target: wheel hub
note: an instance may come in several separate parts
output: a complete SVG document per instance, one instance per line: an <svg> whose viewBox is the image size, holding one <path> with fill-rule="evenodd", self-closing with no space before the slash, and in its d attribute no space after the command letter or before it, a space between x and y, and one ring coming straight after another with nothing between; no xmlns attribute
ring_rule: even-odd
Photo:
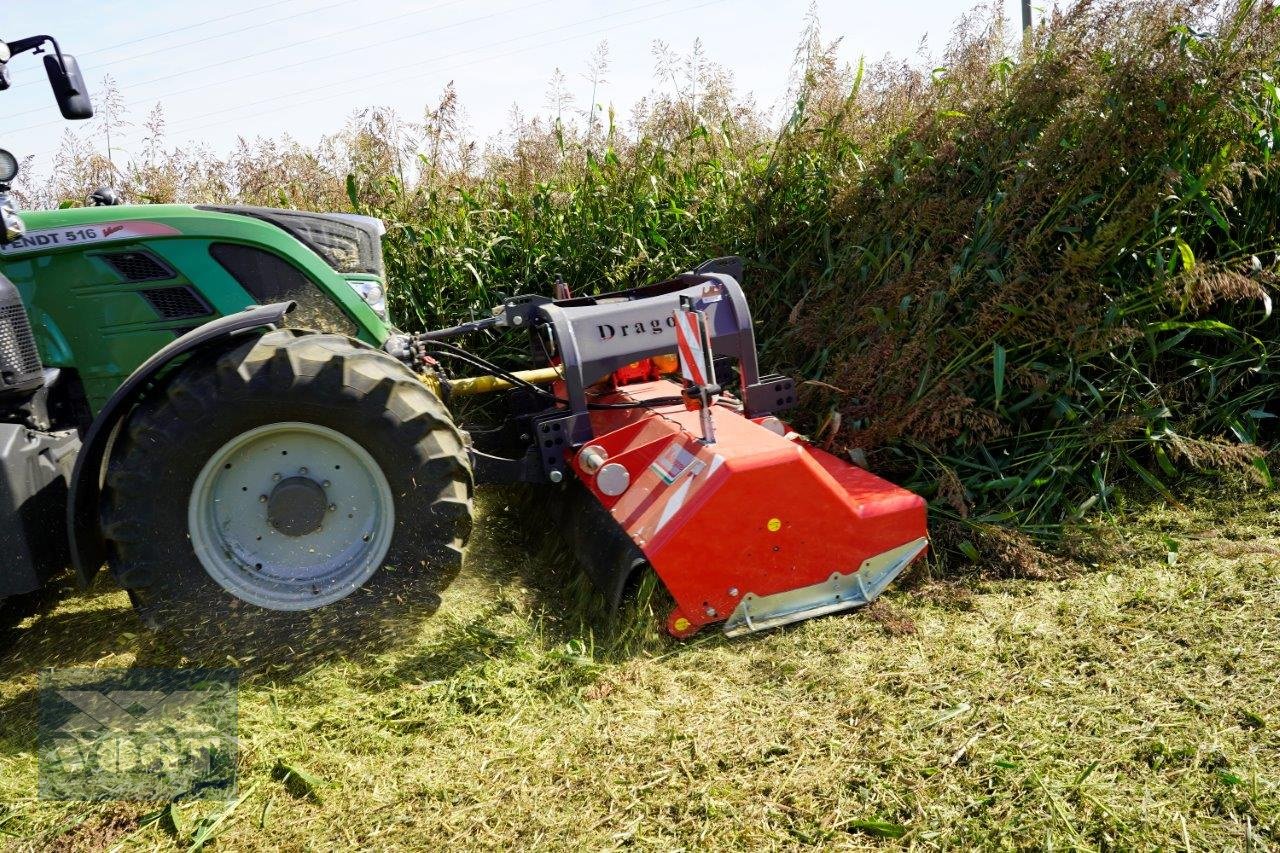
<svg viewBox="0 0 1280 853"><path fill-rule="evenodd" d="M307 535L320 529L328 506L328 499L324 489L319 483L305 476L292 476L278 483L269 497L267 504L267 518L272 527L287 536L296 537Z"/></svg>
<svg viewBox="0 0 1280 853"><path fill-rule="evenodd" d="M193 485L188 508L188 529L193 550L210 577L229 592L245 602L273 610L303 610L332 604L362 586L380 567L389 550L395 526L394 500L388 481L374 458L355 440L335 430L314 423L278 422L255 428L234 437L212 454Z"/></svg>

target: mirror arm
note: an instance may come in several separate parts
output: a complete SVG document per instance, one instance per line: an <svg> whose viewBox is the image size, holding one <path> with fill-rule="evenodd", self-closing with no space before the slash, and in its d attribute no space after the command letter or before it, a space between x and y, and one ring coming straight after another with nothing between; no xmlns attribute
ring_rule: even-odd
<svg viewBox="0 0 1280 853"><path fill-rule="evenodd" d="M47 41L52 44L54 53L57 57L60 68L64 76L67 74L66 65L59 45L54 37L47 35L37 35L7 43L12 56L31 50L40 53L40 46Z"/></svg>

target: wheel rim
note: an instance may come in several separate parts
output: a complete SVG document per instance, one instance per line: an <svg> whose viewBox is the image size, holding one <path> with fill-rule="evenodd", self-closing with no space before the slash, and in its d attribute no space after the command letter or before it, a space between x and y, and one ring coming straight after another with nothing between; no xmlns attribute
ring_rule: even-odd
<svg viewBox="0 0 1280 853"><path fill-rule="evenodd" d="M349 436L319 425L299 422L281 422L256 428L231 439L209 458L193 486L188 509L189 532L194 551L208 574L222 587L243 601L273 610L306 610L337 602L358 588L377 571L388 553L394 529L394 500L385 475L371 455Z"/></svg>

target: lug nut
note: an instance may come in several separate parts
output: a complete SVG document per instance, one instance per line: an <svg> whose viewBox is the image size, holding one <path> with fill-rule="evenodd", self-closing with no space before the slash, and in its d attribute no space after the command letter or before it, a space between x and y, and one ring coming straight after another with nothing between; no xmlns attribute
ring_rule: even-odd
<svg viewBox="0 0 1280 853"><path fill-rule="evenodd" d="M716 617L717 613L716 609L712 607L707 607L705 612L707 616L712 617Z"/></svg>
<svg viewBox="0 0 1280 853"><path fill-rule="evenodd" d="M549 474L549 478L552 483L560 483L563 479L563 473L558 470L552 470Z"/></svg>
<svg viewBox="0 0 1280 853"><path fill-rule="evenodd" d="M281 480L282 478L280 474L276 473L272 475L272 480L277 482Z"/></svg>
<svg viewBox="0 0 1280 853"><path fill-rule="evenodd" d="M330 504L328 507L328 511L331 512L336 511L337 507L336 508L336 504Z"/></svg>
<svg viewBox="0 0 1280 853"><path fill-rule="evenodd" d="M300 474L304 475L308 474L308 469L307 467L303 467L301 468L300 469Z"/></svg>
<svg viewBox="0 0 1280 853"><path fill-rule="evenodd" d="M329 488L331 485L330 481L326 480L322 483L322 488Z"/></svg>
<svg viewBox="0 0 1280 853"><path fill-rule="evenodd" d="M265 495L260 495L259 500L260 502L265 503L268 501L268 497Z"/></svg>
<svg viewBox="0 0 1280 853"><path fill-rule="evenodd" d="M736 588L729 588L728 592L731 597L737 597L739 594L739 590L735 587Z"/></svg>

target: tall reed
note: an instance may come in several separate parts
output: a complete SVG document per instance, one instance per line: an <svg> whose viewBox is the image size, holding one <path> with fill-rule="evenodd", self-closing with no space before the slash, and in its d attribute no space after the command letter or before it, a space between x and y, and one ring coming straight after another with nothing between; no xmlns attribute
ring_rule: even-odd
<svg viewBox="0 0 1280 853"><path fill-rule="evenodd" d="M594 108L578 112L559 89L547 117L513 114L510 132L482 147L464 131L451 89L415 123L383 110L368 110L314 148L286 140L244 141L229 158L162 148L123 168L129 194L140 200L236 200L316 209L351 208L387 219L392 305L401 325L421 329L483 312L504 293L548 290L558 275L585 292L655 279L720 254L742 254L766 363L806 379L801 426L837 453L860 449L872 466L929 496L936 539L951 554L996 556L1031 571L1040 557L1032 543L1057 538L1065 524L1106 509L1126 481L1172 500L1179 476L1189 470L1245 471L1270 486L1266 447L1273 436L1277 379L1271 294L1280 278L1280 176L1274 152L1280 117L1280 17L1272 3L1086 0L1044 22L1012 52L998 16L978 13L962 21L936 68L897 64L843 67L812 24L799 50L790 114L779 123L735 93L730 76L700 55L659 54L660 86L625 122ZM25 188L32 202L50 204L81 190L103 170L83 142L68 145L57 181Z"/></svg>

